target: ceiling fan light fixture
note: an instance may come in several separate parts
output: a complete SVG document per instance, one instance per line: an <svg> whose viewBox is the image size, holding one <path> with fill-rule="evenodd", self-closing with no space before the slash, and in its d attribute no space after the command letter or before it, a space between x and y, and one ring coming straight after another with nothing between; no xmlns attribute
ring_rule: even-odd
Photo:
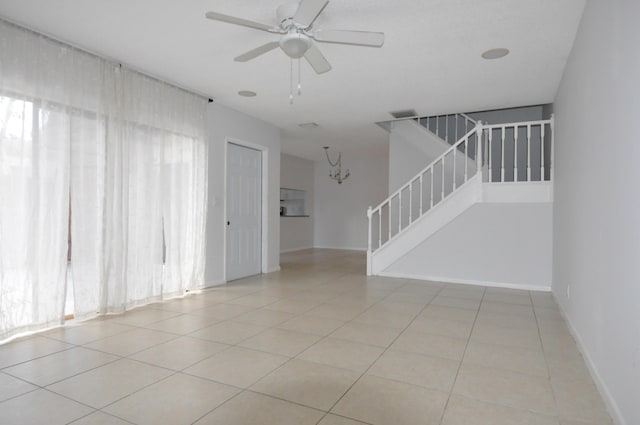
<svg viewBox="0 0 640 425"><path fill-rule="evenodd" d="M481 54L482 58L489 60L498 59L504 57L510 53L509 49L503 48L495 48L486 51Z"/></svg>
<svg viewBox="0 0 640 425"><path fill-rule="evenodd" d="M312 44L311 38L302 33L295 31L290 31L281 38L279 42L281 49L291 58L296 59L300 58L305 55L305 54Z"/></svg>

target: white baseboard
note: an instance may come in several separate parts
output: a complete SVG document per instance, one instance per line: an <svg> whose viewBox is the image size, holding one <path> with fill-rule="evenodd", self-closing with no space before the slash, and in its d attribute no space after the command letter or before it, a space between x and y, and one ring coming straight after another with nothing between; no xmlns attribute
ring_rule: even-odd
<svg viewBox="0 0 640 425"><path fill-rule="evenodd" d="M416 275L384 271L374 274L385 277L409 279L430 281L437 282L441 282L479 286L483 286L499 288L514 289L526 290L530 291L551 292L551 285L543 286L524 284L501 282L497 282L481 280L474 280L453 278L438 276L432 276Z"/></svg>
<svg viewBox="0 0 640 425"><path fill-rule="evenodd" d="M279 271L281 270L280 266L276 266L268 269L262 272L266 274L274 272Z"/></svg>
<svg viewBox="0 0 640 425"><path fill-rule="evenodd" d="M366 252L366 248L360 247L355 247L335 246L315 246L312 248L321 249L344 250L355 251Z"/></svg>
<svg viewBox="0 0 640 425"><path fill-rule="evenodd" d="M291 249L281 250L280 252L281 254L286 253L295 252L310 249L315 248L312 246L303 246L305 247L289 248Z"/></svg>
<svg viewBox="0 0 640 425"><path fill-rule="evenodd" d="M619 425L629 425L625 420L621 411L618 405L604 381L601 377L590 355L585 349L580 336L571 322L562 305L553 294L564 320L568 328L576 343L578 349L581 353L592 378L613 420L614 424Z"/></svg>
<svg viewBox="0 0 640 425"><path fill-rule="evenodd" d="M223 280L216 280L214 281L206 282L205 285L196 289L203 290L212 287L223 285L227 283L227 281Z"/></svg>

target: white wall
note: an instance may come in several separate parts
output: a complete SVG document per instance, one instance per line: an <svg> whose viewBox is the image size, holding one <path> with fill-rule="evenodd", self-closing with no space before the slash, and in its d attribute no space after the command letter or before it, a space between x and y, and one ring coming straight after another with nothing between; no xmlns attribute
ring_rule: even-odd
<svg viewBox="0 0 640 425"><path fill-rule="evenodd" d="M551 286L552 207L550 203L512 203L508 204L490 203L480 203L471 207L385 270L384 274L433 280L477 284L549 290Z"/></svg>
<svg viewBox="0 0 640 425"><path fill-rule="evenodd" d="M309 217L280 217L280 252L286 252L313 247L314 243L314 228L313 224L314 216L313 211L314 167L314 162L290 155L282 154L281 159L280 185L284 188L303 190L306 191L306 210L309 214Z"/></svg>
<svg viewBox="0 0 640 425"><path fill-rule="evenodd" d="M640 146L638 138L640 110L640 27L637 20L640 15L640 2L633 0L592 0L587 3L581 24L555 101L556 134L554 204L554 255L553 290L573 329L618 424L640 425Z"/></svg>
<svg viewBox="0 0 640 425"><path fill-rule="evenodd" d="M208 194L206 263L205 278L207 286L224 282L224 270L225 248L224 241L225 227L225 186L226 142L228 138L240 144L244 142L263 149L263 164L267 166L266 178L263 183L266 187L267 197L262 201L266 203L266 211L263 221L267 224L263 235L266 254L263 258L263 273L279 269L280 233L279 200L280 176L280 130L274 126L252 117L216 104L210 103L207 112L207 137L209 145L208 184Z"/></svg>
<svg viewBox="0 0 640 425"><path fill-rule="evenodd" d="M375 206L387 197L388 181L388 158L356 159L343 156L343 170L349 168L351 172L349 179L340 184L328 177L330 167L326 161L315 163L314 204L314 247L327 248L352 249L366 250L367 244L367 232L368 220L366 214L368 206Z"/></svg>

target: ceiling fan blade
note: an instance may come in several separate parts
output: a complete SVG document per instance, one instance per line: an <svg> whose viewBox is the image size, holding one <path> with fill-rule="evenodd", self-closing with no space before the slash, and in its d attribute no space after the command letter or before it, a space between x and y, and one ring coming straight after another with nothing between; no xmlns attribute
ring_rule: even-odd
<svg viewBox="0 0 640 425"><path fill-rule="evenodd" d="M228 23L271 32L278 32L278 30L272 26L261 23L248 20L227 15L222 14L215 12L207 12L205 16L209 19L220 21Z"/></svg>
<svg viewBox="0 0 640 425"><path fill-rule="evenodd" d="M384 43L385 38L384 33L378 32L359 31L337 30L324 30L320 29L316 31L315 30L314 39L320 42L334 43L354 45L374 47L381 47Z"/></svg>
<svg viewBox="0 0 640 425"><path fill-rule="evenodd" d="M238 62L246 62L257 57L274 49L279 47L279 42L273 42L267 43L263 45L249 51L233 59Z"/></svg>
<svg viewBox="0 0 640 425"><path fill-rule="evenodd" d="M317 74L321 74L327 72L331 70L331 66L329 63L320 51L315 45L312 45L306 52L304 56L305 58L315 71Z"/></svg>
<svg viewBox="0 0 640 425"><path fill-rule="evenodd" d="M307 28L312 25L320 14L328 4L329 0L301 0L295 15L293 19L296 24L298 24L304 28Z"/></svg>

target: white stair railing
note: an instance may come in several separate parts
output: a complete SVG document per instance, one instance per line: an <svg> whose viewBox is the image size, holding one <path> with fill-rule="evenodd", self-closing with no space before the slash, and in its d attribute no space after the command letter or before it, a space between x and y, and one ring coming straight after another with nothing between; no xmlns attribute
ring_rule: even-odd
<svg viewBox="0 0 640 425"><path fill-rule="evenodd" d="M492 125L483 125L483 135L487 148L485 152L485 163L488 168L485 178L486 182L517 182L550 181L553 176L553 117L549 120L544 120Z"/></svg>
<svg viewBox="0 0 640 425"><path fill-rule="evenodd" d="M372 253L392 240L413 223L463 185L472 177L482 171L482 126L479 122L474 128L463 136L453 145L384 201L374 208L369 207L367 214L369 219L368 242L368 254Z"/></svg>
<svg viewBox="0 0 640 425"><path fill-rule="evenodd" d="M541 182L553 180L553 151L554 139L553 116L548 120L543 120L491 125L483 125L480 121L469 131L442 154L376 207L367 209L368 222L368 263L372 254L387 244L411 226L414 222L450 196L470 179L479 173L483 181L488 183Z"/></svg>
<svg viewBox="0 0 640 425"><path fill-rule="evenodd" d="M448 144L452 145L458 141L461 135L464 135L476 127L477 121L463 113L459 113L455 114L449 114L426 117L421 117L415 119L419 124L439 137L447 142Z"/></svg>

